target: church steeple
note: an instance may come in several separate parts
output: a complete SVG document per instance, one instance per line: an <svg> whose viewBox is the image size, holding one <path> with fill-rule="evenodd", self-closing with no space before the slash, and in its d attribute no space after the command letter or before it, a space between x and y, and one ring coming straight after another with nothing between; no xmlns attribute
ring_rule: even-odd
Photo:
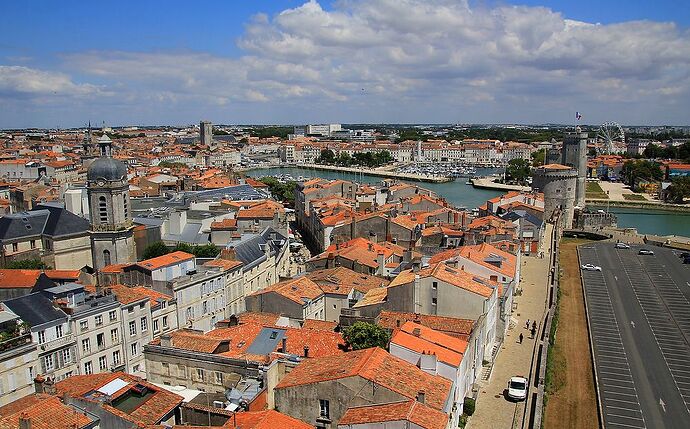
<svg viewBox="0 0 690 429"><path fill-rule="evenodd" d="M104 134L97 140L100 150L100 156L103 157L108 158L112 157L112 140L108 137L106 133L102 133Z"/></svg>

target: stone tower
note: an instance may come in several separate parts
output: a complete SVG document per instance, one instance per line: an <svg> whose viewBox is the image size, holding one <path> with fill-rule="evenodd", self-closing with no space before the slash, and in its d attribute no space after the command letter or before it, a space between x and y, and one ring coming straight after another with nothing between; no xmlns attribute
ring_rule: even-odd
<svg viewBox="0 0 690 429"><path fill-rule="evenodd" d="M132 221L130 209L129 186L127 178L127 168L124 163L112 158L112 140L105 134L98 139L101 156L90 165L87 171L87 187L91 225L91 238L92 256L95 269L100 270L105 266L112 264L131 263L136 261Z"/></svg>
<svg viewBox="0 0 690 429"><path fill-rule="evenodd" d="M534 169L532 187L540 192L544 193L544 221L549 220L557 209L561 211L560 223L563 228L571 228L573 223L578 173L574 168L558 164L549 164Z"/></svg>
<svg viewBox="0 0 690 429"><path fill-rule="evenodd" d="M566 166L575 168L578 174L576 183L575 200L575 205L581 208L585 206L586 179L587 173L587 146L588 134L580 131L579 126L575 132L570 132L566 134L563 142L563 146L561 154L561 164Z"/></svg>

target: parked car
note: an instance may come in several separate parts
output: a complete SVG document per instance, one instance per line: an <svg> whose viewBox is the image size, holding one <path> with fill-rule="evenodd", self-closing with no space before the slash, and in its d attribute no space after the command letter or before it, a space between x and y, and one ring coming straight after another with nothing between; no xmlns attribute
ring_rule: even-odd
<svg viewBox="0 0 690 429"><path fill-rule="evenodd" d="M528 385L528 380L524 377L519 376L511 377L508 383L508 389L507 393L509 398L517 401L521 401L526 399L527 395Z"/></svg>
<svg viewBox="0 0 690 429"><path fill-rule="evenodd" d="M640 249L638 253L640 255L654 255L654 252L652 250L646 249Z"/></svg>
<svg viewBox="0 0 690 429"><path fill-rule="evenodd" d="M581 266L582 270L591 271L602 271L602 269L600 266L596 266L592 264L585 264Z"/></svg>
<svg viewBox="0 0 690 429"><path fill-rule="evenodd" d="M618 242L615 244L615 248L620 249L628 249L631 247L627 244L622 242Z"/></svg>

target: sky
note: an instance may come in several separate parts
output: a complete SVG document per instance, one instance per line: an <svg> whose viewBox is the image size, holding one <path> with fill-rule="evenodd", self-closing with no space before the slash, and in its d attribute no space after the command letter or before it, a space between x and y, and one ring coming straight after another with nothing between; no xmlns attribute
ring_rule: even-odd
<svg viewBox="0 0 690 429"><path fill-rule="evenodd" d="M690 125L690 8L685 0L554 0L364 0L142 1L126 0L89 2L67 0L53 1L0 2L0 128L41 127L78 127L88 123L114 125L183 125L206 119L223 124L388 123L574 123L576 110L582 114L581 123L594 124L613 121L626 125Z"/></svg>

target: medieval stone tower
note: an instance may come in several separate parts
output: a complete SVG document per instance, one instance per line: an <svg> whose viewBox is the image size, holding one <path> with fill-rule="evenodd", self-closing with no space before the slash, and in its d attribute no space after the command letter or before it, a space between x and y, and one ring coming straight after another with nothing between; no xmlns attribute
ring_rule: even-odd
<svg viewBox="0 0 690 429"><path fill-rule="evenodd" d="M574 168L558 164L548 164L535 169L533 176L533 180L532 187L544 193L544 220L549 220L557 209L561 211L560 223L563 228L571 228L573 223L578 171Z"/></svg>
<svg viewBox="0 0 690 429"><path fill-rule="evenodd" d="M586 179L587 173L587 146L588 134L580 131L579 126L575 132L570 132L566 134L563 142L563 146L561 154L561 164L566 166L575 168L578 174L576 180L575 201L575 205L583 209L585 205Z"/></svg>
<svg viewBox="0 0 690 429"><path fill-rule="evenodd" d="M131 263L136 261L135 246L133 235L133 228L130 207L129 188L126 165L122 162L112 158L112 142L108 136L104 134L98 141L101 156L90 165L87 171L87 188L90 211L92 256L95 269L99 270L108 265L112 264Z"/></svg>

